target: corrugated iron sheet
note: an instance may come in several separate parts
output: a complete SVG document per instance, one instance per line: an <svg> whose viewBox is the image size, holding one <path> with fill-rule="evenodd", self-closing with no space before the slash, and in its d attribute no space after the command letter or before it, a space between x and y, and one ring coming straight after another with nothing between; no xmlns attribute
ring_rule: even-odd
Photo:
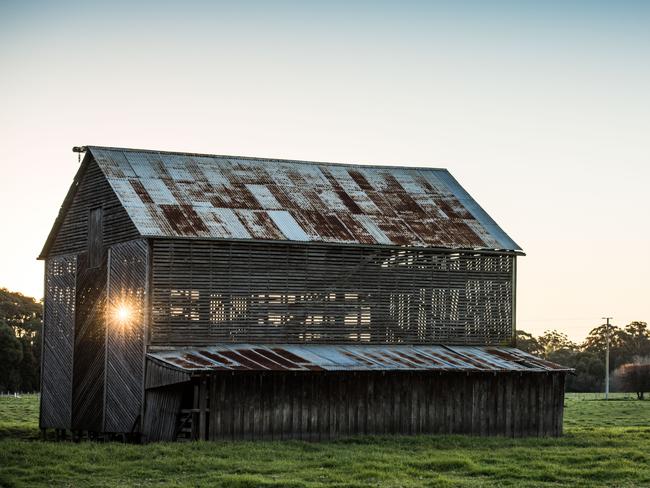
<svg viewBox="0 0 650 488"><path fill-rule="evenodd" d="M90 151L142 235L154 237L194 237L205 238L304 241L336 243L477 249L520 250L519 246L509 238L445 169L408 168L381 166L366 166L206 155L196 155L88 146Z"/></svg>
<svg viewBox="0 0 650 488"><path fill-rule="evenodd" d="M478 371L496 372L505 371L539 372L550 371L570 371L564 367L536 357L515 348L501 347L446 346L436 345L334 345L312 344L304 345L288 344L266 345L236 344L222 344L210 347L191 349L179 349L151 352L147 356L179 369L190 372L239 370L244 371L350 371L395 370Z"/></svg>

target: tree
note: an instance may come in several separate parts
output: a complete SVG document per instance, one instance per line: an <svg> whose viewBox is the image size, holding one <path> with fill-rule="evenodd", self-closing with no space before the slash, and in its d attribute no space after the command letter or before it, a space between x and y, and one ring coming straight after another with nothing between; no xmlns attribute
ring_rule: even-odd
<svg viewBox="0 0 650 488"><path fill-rule="evenodd" d="M517 347L532 354L541 356L548 360L575 369L575 374L566 376L566 391L587 392L603 391L605 372L606 324L593 328L582 344L578 345L570 340L566 334L554 330L548 331L536 338L525 331L517 331ZM650 332L646 322L634 321L622 328L610 325L609 331L610 345L610 366L612 371L626 364L643 364L650 363L650 359L644 362L640 358L650 358ZM624 388L619 369L613 378L613 387L618 390L637 391L630 388L634 378L640 382L640 378L629 373L629 380ZM642 397L642 393L636 393Z"/></svg>
<svg viewBox="0 0 650 488"><path fill-rule="evenodd" d="M626 340L625 333L622 329L616 326L609 325L610 361L610 372L625 363L631 361L631 358L626 355L624 345ZM603 362L606 354L607 332L607 325L603 324L591 330L583 343L580 349L597 354Z"/></svg>
<svg viewBox="0 0 650 488"><path fill-rule="evenodd" d="M23 392L29 392L38 391L40 387L40 345L22 336L19 340L22 351L22 358L18 366L18 371L20 378L20 385L19 390Z"/></svg>
<svg viewBox="0 0 650 488"><path fill-rule="evenodd" d="M517 330L516 335L516 343L518 348L524 351L534 355L540 355L544 352L538 341L533 335L529 333L522 330Z"/></svg>
<svg viewBox="0 0 650 488"><path fill-rule="evenodd" d="M637 399L644 400L644 391L650 391L650 362L644 362L646 363L626 364L617 370L616 375L621 387L624 391L637 393Z"/></svg>
<svg viewBox="0 0 650 488"><path fill-rule="evenodd" d="M545 331L543 335L538 338L538 342L541 349L541 354L547 359L551 353L564 350L567 351L574 351L578 349L576 344L569 340L568 336L564 333L559 332L555 330L550 331Z"/></svg>
<svg viewBox="0 0 650 488"><path fill-rule="evenodd" d="M566 387L568 391L579 392L595 392L602 391L604 383L604 378L605 366L602 358L593 352L585 351L573 351L566 355L552 355L550 360L575 369L575 374L566 376Z"/></svg>
<svg viewBox="0 0 650 488"><path fill-rule="evenodd" d="M16 292L12 292L4 288L0 288L0 321L3 325L2 332L3 347L0 348L0 389L16 391L35 391L39 389L40 363L40 347L42 324L42 303ZM18 364L14 364L15 353L17 349L20 353Z"/></svg>
<svg viewBox="0 0 650 488"><path fill-rule="evenodd" d="M7 325L4 321L0 321L0 391L17 391L20 387L21 380L18 367L22 359L22 349L21 344L11 327Z"/></svg>
<svg viewBox="0 0 650 488"><path fill-rule="evenodd" d="M4 288L0 288L0 319L13 329L17 337L28 336L32 338L39 332L42 321L42 303L37 301L33 298L29 297L17 292L12 292Z"/></svg>
<svg viewBox="0 0 650 488"><path fill-rule="evenodd" d="M636 358L646 357L650 356L650 331L648 328L647 322L638 321L634 321L627 325L626 325L621 335L621 345L622 351L631 363Z"/></svg>

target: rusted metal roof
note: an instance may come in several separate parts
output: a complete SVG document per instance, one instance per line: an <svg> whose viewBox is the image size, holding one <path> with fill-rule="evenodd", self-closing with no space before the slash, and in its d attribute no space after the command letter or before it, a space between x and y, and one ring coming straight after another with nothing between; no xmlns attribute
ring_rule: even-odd
<svg viewBox="0 0 650 488"><path fill-rule="evenodd" d="M236 344L221 344L215 346L191 349L182 348L148 353L148 357L183 371L196 372L226 371L355 371L390 370L422 370L483 372L515 371L528 372L571 371L564 367L536 357L515 348L429 345L334 345L312 344L303 345L289 344L266 345Z"/></svg>
<svg viewBox="0 0 650 488"><path fill-rule="evenodd" d="M89 146L88 150L97 162L140 233L152 237L186 237L212 239L240 239L271 240L474 249L521 250L498 226L445 169L368 166L150 151Z"/></svg>

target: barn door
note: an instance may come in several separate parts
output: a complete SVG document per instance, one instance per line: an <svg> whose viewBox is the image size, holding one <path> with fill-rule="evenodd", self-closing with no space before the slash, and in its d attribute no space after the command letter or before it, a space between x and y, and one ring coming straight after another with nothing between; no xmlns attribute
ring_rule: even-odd
<svg viewBox="0 0 650 488"><path fill-rule="evenodd" d="M146 287L148 264L148 246L145 240L135 240L112 246L109 251L108 268L108 299L106 315L106 359L104 432L127 432L138 431L143 397L144 348Z"/></svg>

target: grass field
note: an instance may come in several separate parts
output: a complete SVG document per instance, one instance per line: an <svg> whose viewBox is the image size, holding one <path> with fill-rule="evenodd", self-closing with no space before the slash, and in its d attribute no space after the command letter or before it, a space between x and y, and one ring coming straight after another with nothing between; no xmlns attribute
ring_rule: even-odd
<svg viewBox="0 0 650 488"><path fill-rule="evenodd" d="M0 397L0 486L16 487L64 486L69 487L102 486L245 487L394 486L528 487L532 486L613 487L650 486L650 402L616 397L608 402L586 395L569 395L566 401L564 437L535 439L482 438L458 436L368 437L321 443L286 442L198 443L134 445L89 443L58 443L37 441L38 404L36 396Z"/></svg>

